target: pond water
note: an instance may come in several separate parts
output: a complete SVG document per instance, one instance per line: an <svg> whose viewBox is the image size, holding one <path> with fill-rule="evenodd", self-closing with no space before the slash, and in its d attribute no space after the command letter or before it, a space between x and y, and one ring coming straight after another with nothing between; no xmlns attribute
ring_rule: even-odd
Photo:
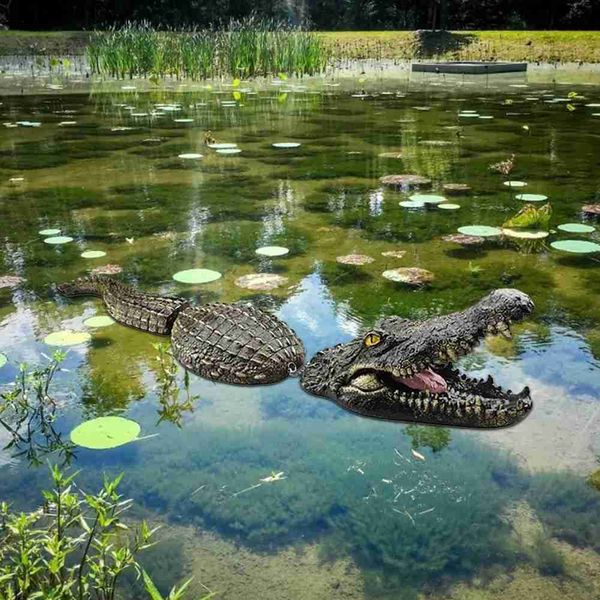
<svg viewBox="0 0 600 600"><path fill-rule="evenodd" d="M0 350L9 360L0 370L0 383L8 387L22 362L39 365L55 348L43 342L48 334L66 329L90 333L71 348L52 387L61 413L55 425L66 441L73 426L97 416L123 415L140 423L143 439L105 452L77 448L72 463L82 489L97 489L104 473L126 473L121 488L135 500L135 514L163 524L162 541L143 560L162 589L191 575L224 598L560 598L600 598L600 492L586 482L600 455L600 254L571 254L554 249L550 243L568 239L600 243L599 223L582 219L581 206L599 201L600 88L505 85L494 88L404 84L366 89L360 81L352 89L315 83L250 86L237 90L219 85L194 91L137 92L134 84L112 93L3 97L0 136L1 274L19 277L17 284L0 288ZM484 432L373 421L349 414L324 399L305 395L294 378L277 385L245 388L216 384L191 376L187 395L181 368L170 388L161 375L157 337L115 324L91 328L85 320L106 314L98 298L63 299L55 285L107 264L120 268L124 280L148 291L186 296L196 303L245 301L277 314L299 333L308 354L355 336L384 314L422 319L467 307L496 287L517 287L535 299L536 313L513 331L512 341L490 337L460 362L473 373L492 374L505 388L531 387L535 409L525 421L510 429ZM495 237L466 248L443 238L468 225L500 226L527 204L518 194L546 195L553 211L542 240ZM0 453L0 497L24 508L37 506L48 477L45 460L61 461L61 452L42 457L38 467L9 448ZM382 186L380 176L413 173L433 180L427 193L446 195L456 210L401 207L416 192ZM413 288L382 278L384 270L416 266L435 274L429 286ZM238 287L236 279L254 273L273 273L277 287L262 291ZM179 283L172 275L191 268L211 269L223 276L203 284ZM235 144L240 153L224 154L204 145L207 130L217 143ZM336 256L363 254L375 259L363 265L338 264ZM557 228L560 224L586 222L597 229L574 234ZM507 177L488 168L514 155L514 167ZM255 253L262 246L282 246L290 252L278 257ZM62 244L43 243L46 229L73 240ZM443 189L449 183L467 184L469 189L451 195ZM136 582L128 582L124 593L140 598ZM526 182L525 188L505 186L507 180Z"/></svg>

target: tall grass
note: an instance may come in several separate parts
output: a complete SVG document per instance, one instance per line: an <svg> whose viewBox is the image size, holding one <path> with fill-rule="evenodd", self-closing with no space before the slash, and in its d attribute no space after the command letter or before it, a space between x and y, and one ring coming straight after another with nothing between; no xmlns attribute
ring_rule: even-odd
<svg viewBox="0 0 600 600"><path fill-rule="evenodd" d="M313 33L275 21L250 17L240 21L232 21L224 28L197 30L156 30L147 23L130 23L122 27L96 32L92 35L88 49L88 57L93 73L117 78L136 77L184 77L198 80L221 77L251 77L272 75L282 73L299 76L316 74L324 71L328 61L328 54L319 36Z"/></svg>

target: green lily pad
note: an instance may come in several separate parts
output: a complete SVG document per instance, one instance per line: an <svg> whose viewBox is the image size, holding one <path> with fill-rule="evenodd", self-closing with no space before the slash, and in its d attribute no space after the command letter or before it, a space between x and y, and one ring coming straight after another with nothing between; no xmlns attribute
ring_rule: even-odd
<svg viewBox="0 0 600 600"><path fill-rule="evenodd" d="M44 239L44 242L48 244L55 245L59 245L68 243L73 241L73 238L68 236L52 236Z"/></svg>
<svg viewBox="0 0 600 600"><path fill-rule="evenodd" d="M109 326L117 322L113 318L107 315L97 315L99 316L94 316L87 319L82 323L88 327L96 328Z"/></svg>
<svg viewBox="0 0 600 600"><path fill-rule="evenodd" d="M197 153L183 153L178 155L179 158L185 160L195 160L202 159L204 155Z"/></svg>
<svg viewBox="0 0 600 600"><path fill-rule="evenodd" d="M549 232L545 231L536 231L516 230L508 228L503 228L502 232L505 236L518 239L528 239L532 240L548 238Z"/></svg>
<svg viewBox="0 0 600 600"><path fill-rule="evenodd" d="M134 421L116 416L109 416L107 417L101 417L86 421L73 429L70 435L71 441L76 445L87 448L100 450L115 448L138 439L141 429L140 425Z"/></svg>
<svg viewBox="0 0 600 600"><path fill-rule="evenodd" d="M519 200L530 202L539 202L547 200L549 198L545 195L541 194L519 194L515 197Z"/></svg>
<svg viewBox="0 0 600 600"><path fill-rule="evenodd" d="M410 200L416 202L428 203L435 204L446 202L447 199L444 196L431 194L414 194L410 196Z"/></svg>
<svg viewBox="0 0 600 600"><path fill-rule="evenodd" d="M226 155L233 155L241 153L243 151L239 148L220 148L222 149L217 149L216 152L217 154Z"/></svg>
<svg viewBox="0 0 600 600"><path fill-rule="evenodd" d="M189 269L177 272L173 275L173 279L181 283L194 284L199 284L208 283L217 280L223 276L219 272L212 270L201 268L194 269Z"/></svg>
<svg viewBox="0 0 600 600"><path fill-rule="evenodd" d="M458 232L465 235L481 237L491 237L501 235L502 231L501 228L482 225L471 225L469 226L463 226L458 228Z"/></svg>
<svg viewBox="0 0 600 600"><path fill-rule="evenodd" d="M566 224L561 224L557 226L557 230L558 229L565 232L574 233L590 233L596 230L594 226L578 223L564 223Z"/></svg>
<svg viewBox="0 0 600 600"><path fill-rule="evenodd" d="M210 148L215 150L224 149L230 149L237 148L237 144L233 143L213 143L206 145Z"/></svg>
<svg viewBox="0 0 600 600"><path fill-rule="evenodd" d="M297 142L279 142L271 144L273 147L283 149L287 149L296 148L300 146L301 144Z"/></svg>
<svg viewBox="0 0 600 600"><path fill-rule="evenodd" d="M522 181L517 181L511 180L513 181L506 181L505 180L504 185L511 188L519 188L527 186L527 183Z"/></svg>
<svg viewBox="0 0 600 600"><path fill-rule="evenodd" d="M405 208L422 208L426 205L425 204L424 202L409 200L407 201L403 201L399 202L399 205Z"/></svg>
<svg viewBox="0 0 600 600"><path fill-rule="evenodd" d="M549 245L554 249L566 252L581 254L600 252L600 244L594 242L579 240L562 240L553 242Z"/></svg>
<svg viewBox="0 0 600 600"><path fill-rule="evenodd" d="M1 368L7 364L8 360L7 356L4 353L0 353L0 368Z"/></svg>
<svg viewBox="0 0 600 600"><path fill-rule="evenodd" d="M106 256L106 252L98 250L89 250L82 253L81 256L82 257L86 259L90 259L99 258Z"/></svg>
<svg viewBox="0 0 600 600"><path fill-rule="evenodd" d="M460 206L459 204L451 203L442 203L437 205L437 208L445 210L457 210L461 207Z"/></svg>
<svg viewBox="0 0 600 600"><path fill-rule="evenodd" d="M259 248L255 251L255 253L263 256L274 257L281 256L285 255L289 253L289 249L284 247L276 246L267 246Z"/></svg>
<svg viewBox="0 0 600 600"><path fill-rule="evenodd" d="M55 229L51 228L49 229L44 229L39 231L38 233L43 236L56 236L60 234L60 229Z"/></svg>
<svg viewBox="0 0 600 600"><path fill-rule="evenodd" d="M89 333L83 331L64 330L51 333L44 338L44 343L51 346L70 346L85 343L90 341L91 337Z"/></svg>

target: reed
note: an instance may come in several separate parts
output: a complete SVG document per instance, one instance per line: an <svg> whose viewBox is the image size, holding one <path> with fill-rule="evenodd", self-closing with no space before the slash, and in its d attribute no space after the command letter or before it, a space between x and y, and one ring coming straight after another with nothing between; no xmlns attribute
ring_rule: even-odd
<svg viewBox="0 0 600 600"><path fill-rule="evenodd" d="M87 52L90 65L94 74L119 78L148 77L162 78L166 77L187 78L196 80L224 77L254 77L275 75L282 73L298 76L319 74L324 71L328 61L328 53L321 39L317 34L273 20L267 20L250 17L239 21L231 21L223 28L183 30L157 30L147 23L130 23L122 27L92 33Z"/></svg>

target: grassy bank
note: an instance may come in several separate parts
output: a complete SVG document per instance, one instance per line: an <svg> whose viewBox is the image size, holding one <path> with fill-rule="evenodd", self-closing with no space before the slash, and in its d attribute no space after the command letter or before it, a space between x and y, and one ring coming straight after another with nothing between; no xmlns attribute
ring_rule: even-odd
<svg viewBox="0 0 600 600"><path fill-rule="evenodd" d="M589 32L573 31L487 31L455 32L449 48L444 48L441 53L432 52L417 45L411 31L348 31L342 32L318 32L325 45L336 59L378 59L409 60L422 55L435 54L447 60L513 60L533 62L575 62L600 63L600 31ZM90 38L90 33L69 31L55 32L1 31L0 36L0 54L7 54L56 56L70 54L84 54Z"/></svg>

